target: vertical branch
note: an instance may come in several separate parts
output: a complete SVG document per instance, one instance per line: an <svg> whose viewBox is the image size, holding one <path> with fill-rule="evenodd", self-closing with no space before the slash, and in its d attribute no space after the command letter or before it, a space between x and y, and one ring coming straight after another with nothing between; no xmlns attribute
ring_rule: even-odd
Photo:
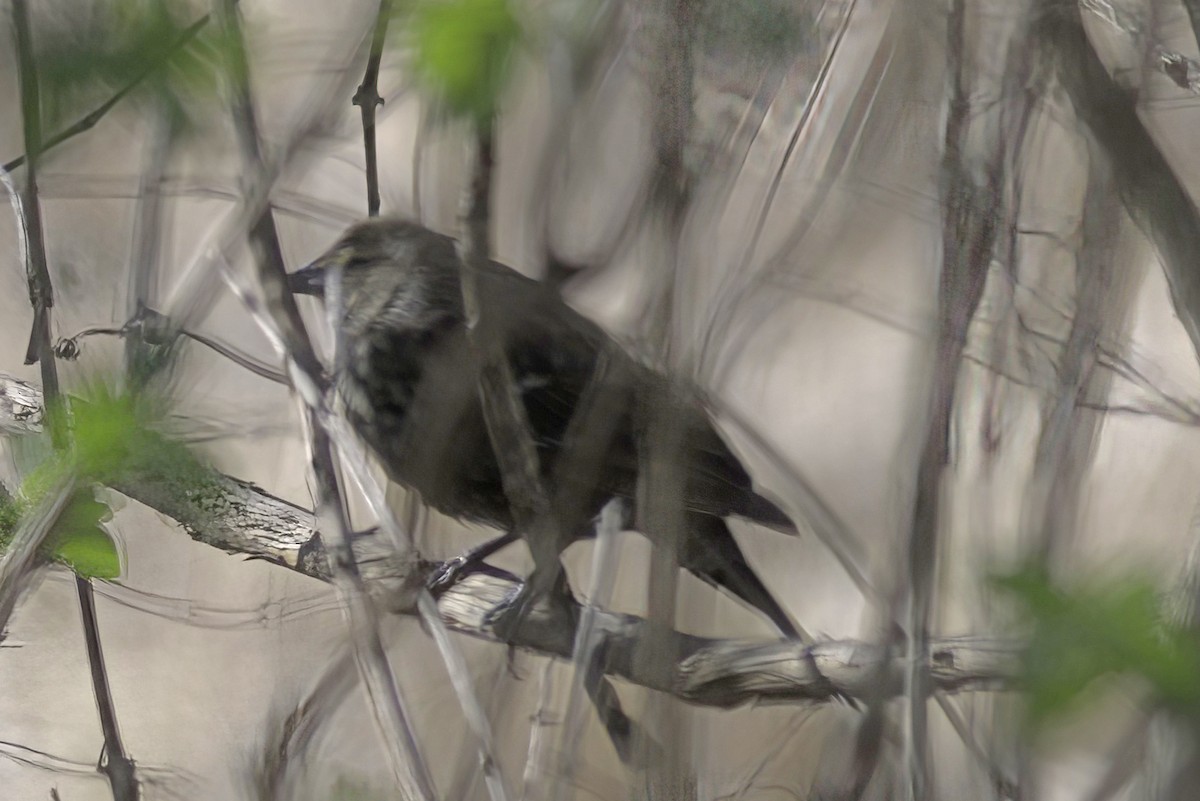
<svg viewBox="0 0 1200 801"><path fill-rule="evenodd" d="M652 5L661 36L653 45L661 60L652 69L653 95L659 99L652 124L656 159L652 201L663 225L663 245L645 327L650 347L666 366L672 366L681 300L679 296L685 277L680 262L682 230L691 194L691 179L684 156L693 125L693 47L695 12L693 0L656 0ZM648 590L648 618L673 628L677 614L679 550L683 533L684 472L679 465L683 443L682 417L675 407L679 400L672 392L653 408L638 410L640 416L637 525L655 544L649 563ZM690 728L684 722L687 711L663 696L650 697L645 718L653 721L658 739L665 747L664 753L649 761L649 794L684 798L695 793L695 780L686 756L691 750ZM658 643L645 643L635 656L645 664L673 664L678 655ZM655 744L644 735L639 746L647 758L652 754Z"/></svg>
<svg viewBox="0 0 1200 801"><path fill-rule="evenodd" d="M139 794L134 762L124 751L116 716L114 703L106 672L96 613L93 586L89 580L77 575L75 581L80 607L91 678L105 744L103 770L109 780L115 801L137 801Z"/></svg>
<svg viewBox="0 0 1200 801"><path fill-rule="evenodd" d="M371 45L363 80L352 99L352 104L360 107L364 142L368 211L370 217L378 216L381 204L379 188L376 139L376 109L384 103L378 92L378 79L382 54L391 12L391 0L381 0L373 32Z"/></svg>
<svg viewBox="0 0 1200 801"><path fill-rule="evenodd" d="M133 240L132 262L127 285L126 308L126 321L142 320L157 289L157 257L161 241L161 221L163 205L161 184L175 133L173 124L165 114L159 114L151 129L152 142L148 149L139 194L140 201ZM152 377L156 366L152 362L154 345L146 342L141 325L131 325L126 333L124 354L126 378L131 391L137 391Z"/></svg>
<svg viewBox="0 0 1200 801"><path fill-rule="evenodd" d="M1033 536L1032 551L1044 561L1050 561L1060 552L1074 530L1084 482L1102 419L1095 412L1079 406L1087 401L1107 397L1112 371L1097 370L1097 344L1107 327L1121 331L1129 317L1140 273L1132 264L1116 264L1120 219L1106 157L1098 151L1093 154L1082 219L1083 242L1076 262L1075 312L1058 370L1057 387L1045 406L1027 502L1025 528ZM1103 338L1121 341L1119 336Z"/></svg>
<svg viewBox="0 0 1200 801"><path fill-rule="evenodd" d="M13 15L18 61L24 144L26 152L24 206L28 235L27 239L28 251L27 276L34 317L24 364L39 363L48 421L53 445L60 449L66 446L66 433L62 419L60 388L51 344L50 327L50 309L53 305L53 292L48 268L37 183L37 169L41 148L41 119L40 96L34 61L28 7L25 0L13 0Z"/></svg>
<svg viewBox="0 0 1200 801"><path fill-rule="evenodd" d="M325 537L332 576L347 611L355 658L371 701L372 711L385 741L394 774L407 798L432 801L437 795L410 723L405 703L383 646L374 609L369 601L349 542L349 526L338 480L334 451L319 415L325 381L293 296L286 289L286 271L269 203L250 224L249 236L256 254L257 273L271 317L278 326L292 384L306 408L319 529ZM214 10L230 41L230 73L240 78L231 82L232 112L246 168L263 173L258 131L248 84L248 64L234 0L219 0Z"/></svg>
<svg viewBox="0 0 1200 801"><path fill-rule="evenodd" d="M970 105L965 46L966 0L953 0L947 23L947 67L950 85L940 182L943 213L942 268L939 283L935 357L924 441L917 468L915 500L907 550L909 597L905 618L908 641L906 688L908 699L909 797L917 801L928 797L927 727L929 694L932 688L929 676L929 625L932 612L944 474L950 465L950 427L954 408L956 384L970 324L982 296L993 251L1001 189L1000 178L1002 171L999 147L987 155L981 180L971 175L966 158Z"/></svg>
<svg viewBox="0 0 1200 801"><path fill-rule="evenodd" d="M604 688L611 692L611 687L601 674L589 681L590 674L598 668L602 650L603 634L596 629L596 609L609 605L614 586L618 561L616 538L620 531L622 514L621 501L615 499L609 501L602 511L596 529L596 546L593 554L591 579L587 602L584 606L576 629L572 657L575 672L570 688L561 736L559 782L556 788L560 799L567 787L573 786L574 763L582 730L584 692L594 694ZM610 710L627 723L614 696L596 707L602 710ZM619 752L623 745L628 748L627 736L623 739L614 736L613 741Z"/></svg>
<svg viewBox="0 0 1200 801"><path fill-rule="evenodd" d="M68 445L61 392L50 336L51 310L53 303L53 289L48 267L37 185L37 168L42 146L40 97L34 60L29 14L25 0L13 0L13 15L19 67L26 175L24 203L28 262L27 274L34 317L25 363L39 362L51 441L56 451L64 451ZM108 778L115 801L137 801L138 787L133 761L126 755L121 739L102 654L92 586L89 580L77 575L75 581L88 655L89 669L103 733L105 758L101 769ZM39 537L29 543L28 566L32 566L36 551L73 493L75 481L67 480L59 510L49 515Z"/></svg>
<svg viewBox="0 0 1200 801"><path fill-rule="evenodd" d="M494 121L480 123L477 135L470 184L463 203L462 224L464 234L459 241L462 294L468 334L478 364L480 397L490 441L500 467L502 483L517 529L527 542L535 562L535 574L527 584L526 601L543 596L561 577L559 555L563 535L540 477L540 462L525 409L517 390L498 321L492 319L492 311L480 295L479 276L487 267L489 250L490 198L494 165Z"/></svg>

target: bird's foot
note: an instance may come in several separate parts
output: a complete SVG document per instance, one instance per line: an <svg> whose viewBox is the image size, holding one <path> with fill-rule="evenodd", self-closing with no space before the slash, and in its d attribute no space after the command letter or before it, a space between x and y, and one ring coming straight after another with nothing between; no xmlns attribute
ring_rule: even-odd
<svg viewBox="0 0 1200 801"><path fill-rule="evenodd" d="M429 575L426 585L431 594L436 598L456 585L465 573L486 564L486 559L517 539L515 533L509 532L472 549L461 555L440 564Z"/></svg>
<svg viewBox="0 0 1200 801"><path fill-rule="evenodd" d="M467 553L441 563L432 570L426 580L426 587L435 598L439 597L458 583L464 572L475 564Z"/></svg>
<svg viewBox="0 0 1200 801"><path fill-rule="evenodd" d="M543 639L548 635L565 638L568 649L573 641L577 612L572 593L560 568L555 576L549 577L536 569L507 606L491 620L493 630L500 639L511 644L519 642L520 631L534 619Z"/></svg>

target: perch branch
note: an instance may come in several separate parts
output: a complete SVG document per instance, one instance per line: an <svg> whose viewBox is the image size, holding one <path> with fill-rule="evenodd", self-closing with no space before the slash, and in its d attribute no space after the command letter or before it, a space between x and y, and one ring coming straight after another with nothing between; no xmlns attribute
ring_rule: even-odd
<svg viewBox="0 0 1200 801"><path fill-rule="evenodd" d="M874 671L883 669L885 696L894 697L901 692L904 660L875 645L850 641L824 642L809 646L793 642L707 639L679 633L636 617L597 609L591 611L593 630L609 640L606 674L700 705L726 707L759 702L828 701L835 692L857 698L872 697ZM312 513L278 498L249 483L216 473L201 490L159 471L133 477L115 489L177 521L191 539L230 552L268 560L318 580L331 581L321 539L314 536ZM436 599L441 621L454 630L489 641L505 643L550 657L571 658L575 641L574 629L563 629L561 617L533 613L505 640L493 625L522 587L520 579L484 564L466 573L459 583ZM955 692L1009 688L1017 674L1019 642L984 638L931 639L929 651L930 682L937 691ZM389 584L409 565L398 563L388 538L369 533L350 543L368 588L386 602ZM0 396L27 400L19 405L20 424L11 418L12 405L0 405L0 431L37 432L41 393L38 388L0 373ZM630 656L642 639L669 641L682 655L676 664L647 671ZM413 614L410 604L400 611ZM441 566L425 565L430 572Z"/></svg>

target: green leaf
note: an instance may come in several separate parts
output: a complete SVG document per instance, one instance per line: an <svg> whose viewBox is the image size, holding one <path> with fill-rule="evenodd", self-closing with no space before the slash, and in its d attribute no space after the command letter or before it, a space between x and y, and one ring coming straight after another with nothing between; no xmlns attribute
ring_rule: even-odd
<svg viewBox="0 0 1200 801"><path fill-rule="evenodd" d="M21 515L21 507L18 501L4 492L0 497L0 548L7 547L19 523Z"/></svg>
<svg viewBox="0 0 1200 801"><path fill-rule="evenodd" d="M429 85L446 103L452 112L473 117L476 123L486 125L494 114L499 97L507 81L512 52L521 31L506 0L419 0L409 11L409 29L413 37L416 67Z"/></svg>
<svg viewBox="0 0 1200 801"><path fill-rule="evenodd" d="M51 550L54 559L67 565L83 578L113 579L119 577L121 567L119 554L114 543L99 524L110 513L107 506L94 500L90 490L77 492L61 515L52 535Z"/></svg>
<svg viewBox="0 0 1200 801"><path fill-rule="evenodd" d="M1070 588L1059 587L1042 571L1034 567L996 580L998 585L1020 600L1032 629L1024 660L1024 677L1029 700L1029 722L1036 727L1076 706L1087 689L1100 677L1111 674L1139 675L1149 682L1163 703L1180 708L1200 707L1200 646L1192 633L1162 619L1157 589L1149 582L1130 577L1118 577Z"/></svg>

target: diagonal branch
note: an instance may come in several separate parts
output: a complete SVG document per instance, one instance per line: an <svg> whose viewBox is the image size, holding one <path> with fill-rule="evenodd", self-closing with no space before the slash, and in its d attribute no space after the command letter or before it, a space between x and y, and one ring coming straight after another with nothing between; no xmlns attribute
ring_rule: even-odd
<svg viewBox="0 0 1200 801"><path fill-rule="evenodd" d="M330 547L329 563L334 582L346 606L355 658L372 702L372 710L387 745L394 775L408 798L431 800L436 797L432 779L422 755L401 692L383 646L374 609L366 597L362 579L350 548L348 519L339 485L333 444L317 417L326 380L293 297L286 287L286 270L269 204L252 219L248 234L255 251L258 279L264 291L268 311L278 329L292 384L305 407L311 460L317 499L317 516ZM266 173L260 149L257 123L248 85L248 62L234 0L218 0L214 11L229 41L232 107L235 128L247 169L257 174Z"/></svg>
<svg viewBox="0 0 1200 801"><path fill-rule="evenodd" d="M133 78L99 106L66 128L45 139L39 152L44 153L64 142L91 129L114 107L152 74L162 68L185 46L192 40L209 21L209 15L204 15L181 33L177 39L156 58L149 61ZM26 146L26 154L13 158L2 166L5 171L11 171L26 163L29 151Z"/></svg>
<svg viewBox="0 0 1200 801"><path fill-rule="evenodd" d="M1136 97L1113 80L1086 35L1078 6L1057 6L1046 14L1041 33L1047 45L1059 56L1057 73L1080 119L1109 161L1117 191L1128 213L1157 249L1168 283L1172 304L1199 359L1200 355L1200 271L1195 269L1196 254L1200 252L1200 216L1187 191L1138 116Z"/></svg>

